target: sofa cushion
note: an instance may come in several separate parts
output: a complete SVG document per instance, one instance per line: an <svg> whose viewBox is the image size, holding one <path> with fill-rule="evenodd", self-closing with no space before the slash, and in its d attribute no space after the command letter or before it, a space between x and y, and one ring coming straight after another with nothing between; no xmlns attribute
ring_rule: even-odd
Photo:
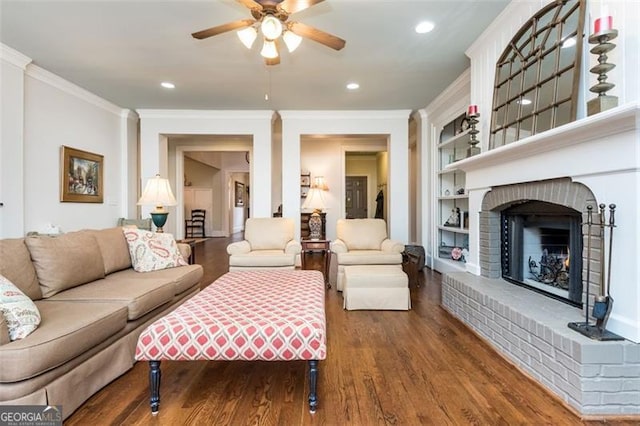
<svg viewBox="0 0 640 426"><path fill-rule="evenodd" d="M35 330L40 322L41 318L37 308L32 300L30 299L5 277L0 274L0 316L4 317L8 330L10 340L14 340L23 339Z"/></svg>
<svg viewBox="0 0 640 426"><path fill-rule="evenodd" d="M284 250L287 243L294 238L294 224L293 220L286 218L251 218L246 221L244 238L250 243L252 250L271 250L273 249Z"/></svg>
<svg viewBox="0 0 640 426"><path fill-rule="evenodd" d="M337 222L337 237L345 243L349 250L380 250L382 242L387 238L386 222L381 219L339 219Z"/></svg>
<svg viewBox="0 0 640 426"><path fill-rule="evenodd" d="M164 281L170 280L174 286L174 295L178 295L186 291L198 286L203 275L203 269L201 265L194 264L144 273L139 273L130 268L126 270L120 271L109 275L104 279L109 280L118 280L126 282L131 282L131 285L135 285L135 280L142 278L154 279Z"/></svg>
<svg viewBox="0 0 640 426"><path fill-rule="evenodd" d="M282 250L255 250L247 254L240 254L234 255L229 258L229 265L236 267L276 267L289 266L293 267L295 263L295 254L287 254Z"/></svg>
<svg viewBox="0 0 640 426"><path fill-rule="evenodd" d="M122 228L117 227L100 230L93 230L91 231L96 239L103 259L105 269L104 273L107 274L132 267L128 245L123 233Z"/></svg>
<svg viewBox="0 0 640 426"><path fill-rule="evenodd" d="M105 277L105 268L100 249L93 234L87 231L78 231L54 237L42 236L29 236L25 240L36 270L42 293L45 298L50 297L61 291Z"/></svg>
<svg viewBox="0 0 640 426"><path fill-rule="evenodd" d="M33 300L42 299L42 294L35 268L31 260L31 256L23 238L18 239L0 239L0 274L2 274L14 284L26 295Z"/></svg>
<svg viewBox="0 0 640 426"><path fill-rule="evenodd" d="M133 268L138 272L147 272L180 266L184 266L188 264L182 256L177 247L177 244L172 234L158 233L137 229L127 228L122 228L128 245Z"/></svg>
<svg viewBox="0 0 640 426"><path fill-rule="evenodd" d="M103 279L67 290L48 299L52 301L83 302L115 302L127 307L128 311L127 320L134 320L162 305L171 301L174 295L174 282L169 279L147 278L139 277L133 280L121 279Z"/></svg>
<svg viewBox="0 0 640 426"><path fill-rule="evenodd" d="M90 349L125 327L127 316L127 308L120 303L82 303L41 300L36 302L42 318L40 326L26 339L19 340L0 346L0 365L5 366L10 364L11 368L0 368L0 382L7 383L28 379L58 366Z"/></svg>

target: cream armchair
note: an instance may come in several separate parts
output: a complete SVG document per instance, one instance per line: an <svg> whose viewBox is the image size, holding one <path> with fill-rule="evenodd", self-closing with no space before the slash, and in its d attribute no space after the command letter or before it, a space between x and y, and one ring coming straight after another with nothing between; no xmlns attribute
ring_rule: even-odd
<svg viewBox="0 0 640 426"><path fill-rule="evenodd" d="M386 222L381 219L338 219L337 224L337 239L331 243L331 251L337 255L338 266L337 287L338 291L342 291L344 279L344 267L351 265L402 265L403 244L391 240L387 237Z"/></svg>
<svg viewBox="0 0 640 426"><path fill-rule="evenodd" d="M227 245L227 252L230 256L229 261L229 270L266 269L278 268L283 269L294 269L296 257L301 251L301 244L294 240L295 223L292 219L284 218L250 218L245 222L244 240Z"/></svg>

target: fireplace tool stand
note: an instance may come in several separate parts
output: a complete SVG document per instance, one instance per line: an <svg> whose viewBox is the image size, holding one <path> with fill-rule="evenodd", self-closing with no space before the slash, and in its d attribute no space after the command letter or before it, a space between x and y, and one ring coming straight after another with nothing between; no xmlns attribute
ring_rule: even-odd
<svg viewBox="0 0 640 426"><path fill-rule="evenodd" d="M610 294L611 276L611 268L613 233L613 229L615 226L615 204L609 204L610 213L608 225L606 222L605 213L605 204L600 204L599 218L600 236L600 283L599 294L595 296L592 316L596 321L594 325L589 322L589 312L591 256L591 250L593 219L593 206L587 205L587 262L586 283L587 289L585 315L585 322L572 322L568 323L568 327L592 339L603 341L624 340L624 338L605 329L612 309L613 299ZM604 272L605 264L605 229L609 227L609 255L607 269L607 278L605 286L605 276Z"/></svg>

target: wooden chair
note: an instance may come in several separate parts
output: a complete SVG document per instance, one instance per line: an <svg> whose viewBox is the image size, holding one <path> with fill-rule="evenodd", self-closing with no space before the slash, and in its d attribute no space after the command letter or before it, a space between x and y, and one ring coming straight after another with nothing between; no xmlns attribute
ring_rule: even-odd
<svg viewBox="0 0 640 426"><path fill-rule="evenodd" d="M191 212L191 218L185 220L185 238L193 238L197 236L204 238L205 236L205 222L206 210L202 209L192 209Z"/></svg>

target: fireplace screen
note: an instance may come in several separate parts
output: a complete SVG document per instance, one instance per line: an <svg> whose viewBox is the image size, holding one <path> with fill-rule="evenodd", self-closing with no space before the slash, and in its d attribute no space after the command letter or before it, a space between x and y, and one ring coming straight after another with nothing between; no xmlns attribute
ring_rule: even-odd
<svg viewBox="0 0 640 426"><path fill-rule="evenodd" d="M503 210L502 215L502 274L505 279L562 300L577 306L581 306L582 288L581 276L582 266L582 247L581 216L579 212L563 206L544 202L528 201Z"/></svg>

